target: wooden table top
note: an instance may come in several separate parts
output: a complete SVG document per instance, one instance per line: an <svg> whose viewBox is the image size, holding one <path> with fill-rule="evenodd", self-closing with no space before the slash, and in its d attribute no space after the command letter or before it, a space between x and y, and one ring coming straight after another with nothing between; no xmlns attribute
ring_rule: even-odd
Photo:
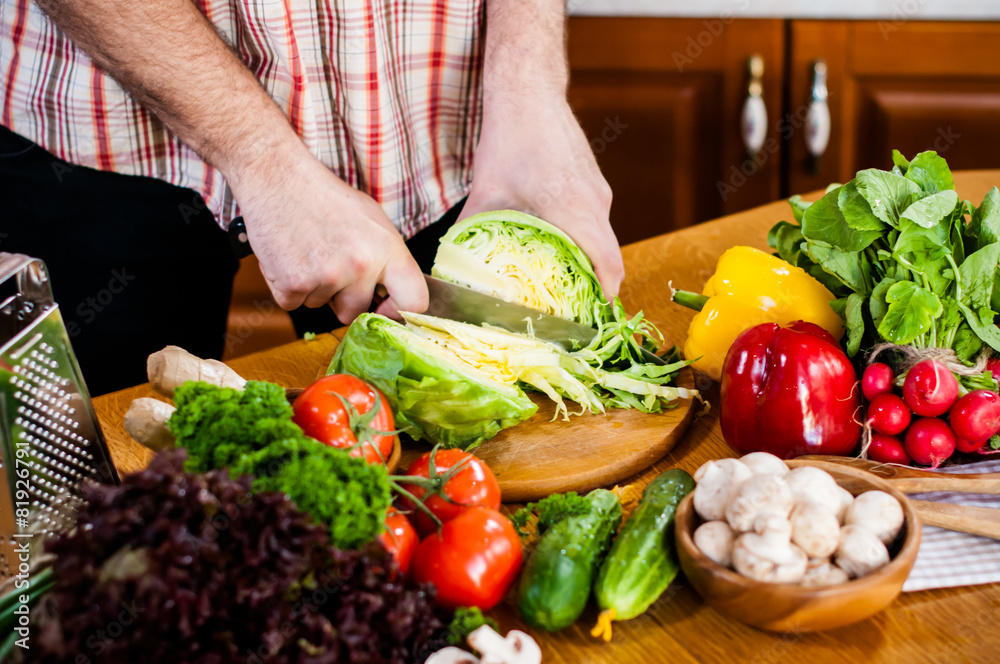
<svg viewBox="0 0 1000 664"><path fill-rule="evenodd" d="M750 662L754 664L844 662L926 663L1000 661L1000 584L902 594L888 609L861 623L822 633L775 635L733 621L704 605L681 575L644 616L614 625L614 640L606 645L588 635L597 615L591 606L576 624L556 634L538 633L523 626L509 601L493 612L504 630L518 628L533 634L543 647L545 662L571 664L670 661L676 664L687 662ZM766 232L775 222L792 217L787 203L781 201L624 247L627 276L621 295L628 312L643 310L671 341L682 343L693 313L671 302L668 285L699 291L724 250L738 244L766 249ZM337 344L332 334L324 334L311 341L301 341L234 360L231 364L243 377L269 380L288 386L304 386L316 377ZM724 443L718 419L719 386L701 376L698 383L713 406L709 414L696 420L683 440L664 458L631 480L642 486L664 470L679 467L693 473L705 460L735 455ZM144 467L152 454L130 439L122 427L122 416L133 398L152 395L147 384L93 399L116 465L124 473ZM1000 184L1000 170L956 172L955 181L959 196L978 204L993 184Z"/></svg>

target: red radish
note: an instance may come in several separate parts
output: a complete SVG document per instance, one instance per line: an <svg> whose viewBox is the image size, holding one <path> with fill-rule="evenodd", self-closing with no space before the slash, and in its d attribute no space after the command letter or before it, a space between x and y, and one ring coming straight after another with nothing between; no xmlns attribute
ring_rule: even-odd
<svg viewBox="0 0 1000 664"><path fill-rule="evenodd" d="M867 400L871 401L878 395L891 392L893 388L893 383L895 376L892 370L887 364L881 363L872 363L864 370L861 381L862 392Z"/></svg>
<svg viewBox="0 0 1000 664"><path fill-rule="evenodd" d="M956 401L949 412L949 423L956 436L972 442L985 441L1000 430L1000 395L989 390L979 389L970 392Z"/></svg>
<svg viewBox="0 0 1000 664"><path fill-rule="evenodd" d="M934 417L946 413L958 397L958 384L954 375L942 365L932 360L925 360L911 367L906 376L903 387L903 398L914 414L926 417Z"/></svg>
<svg viewBox="0 0 1000 664"><path fill-rule="evenodd" d="M902 398L896 394L884 393L876 396L871 402L867 410L866 418L873 430L881 434L892 436L902 433L909 426L911 419L911 412Z"/></svg>
<svg viewBox="0 0 1000 664"><path fill-rule="evenodd" d="M952 455L956 448L956 442L955 435L947 424L940 418L918 418L912 423L906 433L904 445L907 453L912 460L918 464L935 468Z"/></svg>
<svg viewBox="0 0 1000 664"><path fill-rule="evenodd" d="M987 360L985 370L990 371L993 378L1000 380L1000 356L994 355Z"/></svg>
<svg viewBox="0 0 1000 664"><path fill-rule="evenodd" d="M984 439L977 442L967 440L967 439L960 437L956 439L956 448L958 452L969 453L978 452L985 446L988 439Z"/></svg>
<svg viewBox="0 0 1000 664"><path fill-rule="evenodd" d="M867 450L868 457L872 460L881 463L891 463L909 465L911 461L904 448L903 444L898 437L874 433L873 432L870 444Z"/></svg>

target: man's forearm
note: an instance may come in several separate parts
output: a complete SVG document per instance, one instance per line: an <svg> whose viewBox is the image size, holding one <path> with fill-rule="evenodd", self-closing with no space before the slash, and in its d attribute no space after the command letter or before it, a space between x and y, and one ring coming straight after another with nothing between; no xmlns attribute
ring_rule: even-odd
<svg viewBox="0 0 1000 664"><path fill-rule="evenodd" d="M258 165L281 155L293 155L303 147L282 112L190 0L37 0L38 5L95 63L128 90L140 104L157 115L174 134L221 171L234 186Z"/></svg>
<svg viewBox="0 0 1000 664"><path fill-rule="evenodd" d="M617 293L624 274L622 257L609 221L612 193L599 168L585 135L566 98L569 77L565 45L565 12L562 0L486 0L487 17L484 72L483 123L475 157L473 185L462 217L489 210L513 208L533 213L565 231L588 255L608 298Z"/></svg>
<svg viewBox="0 0 1000 664"><path fill-rule="evenodd" d="M486 34L484 80L484 103L487 111L498 104L530 102L533 96L565 97L568 80L568 73L565 50L565 12L562 0L486 0Z"/></svg>

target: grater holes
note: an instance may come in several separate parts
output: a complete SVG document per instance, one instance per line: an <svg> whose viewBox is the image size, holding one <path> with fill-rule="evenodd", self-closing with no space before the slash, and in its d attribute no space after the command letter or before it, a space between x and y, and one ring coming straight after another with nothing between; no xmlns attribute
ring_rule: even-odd
<svg viewBox="0 0 1000 664"><path fill-rule="evenodd" d="M42 415L36 410L30 410L26 409L22 415L26 416L16 418L15 423L31 431L55 442L59 436L66 440L81 446L85 446L89 444L86 439L62 425ZM85 455L90 459L94 458L81 448L80 453ZM72 444L61 441L69 449L74 449ZM29 423L24 417L33 420Z"/></svg>
<svg viewBox="0 0 1000 664"><path fill-rule="evenodd" d="M39 363L32 359L28 359L20 366L25 367L29 370L23 373L32 380L40 384L44 384L48 383L47 387L55 384L53 382L61 378L43 363Z"/></svg>
<svg viewBox="0 0 1000 664"><path fill-rule="evenodd" d="M60 531L66 526L70 526L75 518L75 510L66 505L60 505L58 509L53 507L47 502L42 502L36 500L31 504L34 509L32 517L35 521L35 529L40 523L42 531Z"/></svg>
<svg viewBox="0 0 1000 664"><path fill-rule="evenodd" d="M53 403L57 403L66 400L70 393L60 387L68 382L52 371L31 360L27 360L24 364L18 366L19 370L16 375L12 375L11 383ZM45 393L44 397L35 389Z"/></svg>
<svg viewBox="0 0 1000 664"><path fill-rule="evenodd" d="M47 468L34 462L28 464L35 472L32 478L32 481L36 488L40 488L44 489L49 493L57 493L65 487L71 484L64 479L57 477Z"/></svg>
<svg viewBox="0 0 1000 664"><path fill-rule="evenodd" d="M44 463L50 468L62 474L61 477L67 477L74 481L78 481L83 478L80 472L56 460L49 455L41 452L41 450L36 450L35 459L40 463Z"/></svg>
<svg viewBox="0 0 1000 664"><path fill-rule="evenodd" d="M62 440L49 438L48 442L28 433L23 437L32 445L32 449L51 450L59 453L58 456L68 462L75 464L84 471L88 475L94 472L92 466L79 457L84 457L92 463L95 458L88 452L82 449L76 448Z"/></svg>
<svg viewBox="0 0 1000 664"><path fill-rule="evenodd" d="M39 441L38 448L46 453L50 458L54 457L63 461L76 464L89 474L91 468L65 452L65 451L47 443ZM82 479L83 475L79 470L72 468L63 464L60 464L66 473L72 475L78 479ZM58 463L53 460L53 464Z"/></svg>

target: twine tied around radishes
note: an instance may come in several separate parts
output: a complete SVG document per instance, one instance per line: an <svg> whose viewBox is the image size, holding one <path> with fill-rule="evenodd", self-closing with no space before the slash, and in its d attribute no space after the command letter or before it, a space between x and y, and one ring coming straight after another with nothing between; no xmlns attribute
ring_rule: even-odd
<svg viewBox="0 0 1000 664"><path fill-rule="evenodd" d="M1000 453L1000 396L994 374L1000 366L1000 359L984 352L970 365L959 360L950 348L921 348L884 343L875 346L867 356L867 363L859 385L868 404L864 417L860 457L878 462L908 465L912 462L935 469L956 452L985 454Z"/></svg>

